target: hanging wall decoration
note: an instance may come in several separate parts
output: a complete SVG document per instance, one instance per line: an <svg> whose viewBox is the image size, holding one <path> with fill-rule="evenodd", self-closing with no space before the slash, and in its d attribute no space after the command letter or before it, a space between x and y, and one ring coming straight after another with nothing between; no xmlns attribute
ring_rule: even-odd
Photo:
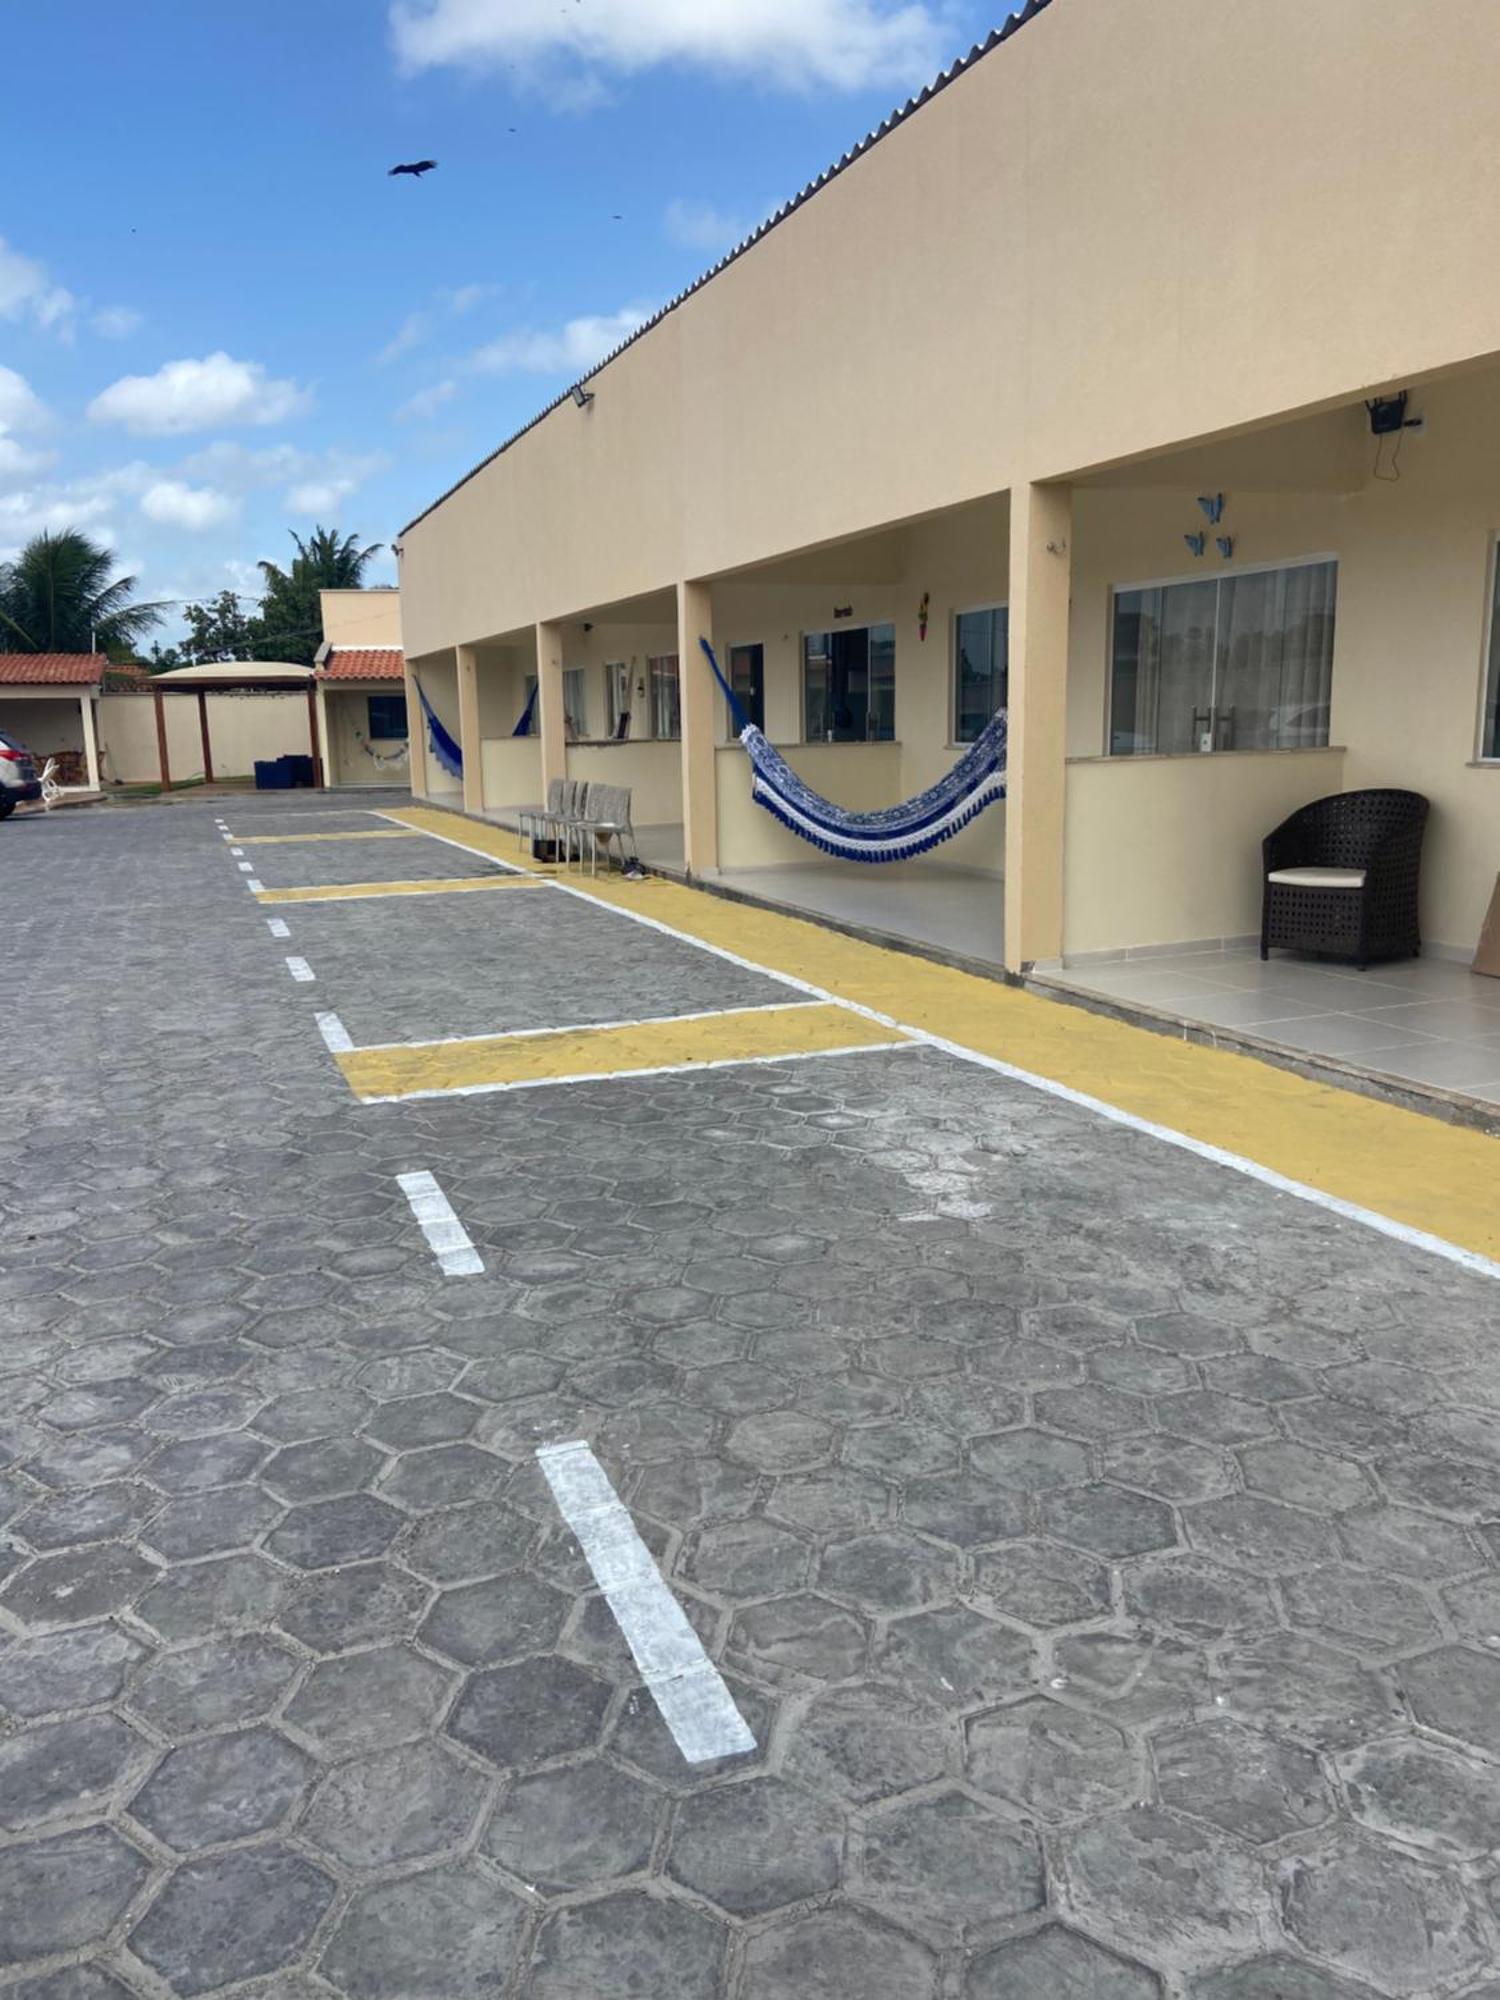
<svg viewBox="0 0 1500 2000"><path fill-rule="evenodd" d="M1200 558L1204 555L1206 546L1206 535L1200 532L1185 534L1183 538L1186 546L1192 555Z"/></svg>
<svg viewBox="0 0 1500 2000"><path fill-rule="evenodd" d="M919 639L925 643L928 631L930 604L930 592L924 591L920 603L918 617Z"/></svg>

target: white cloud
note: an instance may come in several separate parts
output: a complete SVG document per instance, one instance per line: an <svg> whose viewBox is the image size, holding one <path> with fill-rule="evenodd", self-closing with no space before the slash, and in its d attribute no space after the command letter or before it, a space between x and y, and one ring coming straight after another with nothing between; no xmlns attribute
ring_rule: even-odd
<svg viewBox="0 0 1500 2000"><path fill-rule="evenodd" d="M40 428L47 420L47 410L24 377L9 367L0 364L0 435L13 431Z"/></svg>
<svg viewBox="0 0 1500 2000"><path fill-rule="evenodd" d="M387 365L419 346L428 334L428 316L419 311L408 314L395 334L376 355L377 365Z"/></svg>
<svg viewBox="0 0 1500 2000"><path fill-rule="evenodd" d="M198 532L220 524L233 516L237 510L234 499L209 487L193 487L179 480L165 478L147 487L140 500L141 512L154 522Z"/></svg>
<svg viewBox="0 0 1500 2000"><path fill-rule="evenodd" d="M358 481L348 476L304 482L293 487L284 496L284 505L291 513L313 517L338 513L343 503L356 489Z"/></svg>
<svg viewBox="0 0 1500 2000"><path fill-rule="evenodd" d="M561 85L572 101L587 101L605 75L630 75L662 64L690 65L804 94L825 90L854 91L877 85L907 86L930 77L942 63L950 37L944 0L740 0L589 0L587 5L559 6L557 0L393 0L389 17L398 60L407 71L446 65L485 71L510 65L537 82Z"/></svg>
<svg viewBox="0 0 1500 2000"><path fill-rule="evenodd" d="M561 329L550 332L524 329L511 332L477 350L470 358L470 366L483 373L528 373L576 375L584 373L630 337L648 318L647 310L632 305L610 315L590 315L569 320Z"/></svg>
<svg viewBox="0 0 1500 2000"><path fill-rule="evenodd" d="M98 309L91 315L89 323L92 330L102 337L110 339L122 339L137 331L144 323L144 315L133 307L115 305Z"/></svg>
<svg viewBox="0 0 1500 2000"><path fill-rule="evenodd" d="M451 288L441 295L449 310L456 315L462 315L495 293L498 288L491 283L472 283L467 285Z"/></svg>
<svg viewBox="0 0 1500 2000"><path fill-rule="evenodd" d="M395 414L398 421L429 419L456 394L458 385L454 379L444 379L417 392L398 408Z"/></svg>
<svg viewBox="0 0 1500 2000"><path fill-rule="evenodd" d="M111 500L102 494L83 495L62 491L23 490L12 494L0 495L0 544L18 547L37 533L74 528L87 528L106 541L113 537L103 526L111 510Z"/></svg>
<svg viewBox="0 0 1500 2000"><path fill-rule="evenodd" d="M307 407L311 397L294 382L270 378L261 364L236 360L222 350L202 358L167 362L152 376L124 376L100 393L89 405L89 416L98 423L119 423L139 435L172 435L228 424L261 425L283 421Z"/></svg>
<svg viewBox="0 0 1500 2000"><path fill-rule="evenodd" d="M664 227L667 235L674 241L693 250L713 255L720 255L748 236L754 225L715 207L709 202L679 198L669 203L664 216Z"/></svg>
<svg viewBox="0 0 1500 2000"><path fill-rule="evenodd" d="M34 450L23 446L14 439L0 433L0 484L7 485L43 469L54 461L55 453Z"/></svg>
<svg viewBox="0 0 1500 2000"><path fill-rule="evenodd" d="M66 289L53 283L44 265L12 248L0 237L0 318L12 322L27 319L43 330L55 332L65 339L71 339L76 301Z"/></svg>

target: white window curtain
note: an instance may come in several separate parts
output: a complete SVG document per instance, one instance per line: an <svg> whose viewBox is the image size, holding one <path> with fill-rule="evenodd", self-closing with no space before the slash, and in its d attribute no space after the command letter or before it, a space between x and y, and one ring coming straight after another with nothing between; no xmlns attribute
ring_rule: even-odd
<svg viewBox="0 0 1500 2000"><path fill-rule="evenodd" d="M678 655L671 654L650 658L650 676L652 707L652 734L657 740L680 738L681 723Z"/></svg>
<svg viewBox="0 0 1500 2000"><path fill-rule="evenodd" d="M1179 753L1202 750L1315 747L1328 742L1338 564L1327 561L1232 575L1217 579L1122 590L1116 592L1113 634L1110 746L1112 754Z"/></svg>

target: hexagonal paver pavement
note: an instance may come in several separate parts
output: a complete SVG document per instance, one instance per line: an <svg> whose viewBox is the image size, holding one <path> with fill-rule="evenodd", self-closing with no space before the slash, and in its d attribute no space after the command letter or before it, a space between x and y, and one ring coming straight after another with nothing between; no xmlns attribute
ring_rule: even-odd
<svg viewBox="0 0 1500 2000"><path fill-rule="evenodd" d="M929 1951L901 1933L855 1910L831 1909L759 1933L747 1947L743 1993L746 2000L846 2000L857 1993L864 2000L935 2000L937 1962Z"/></svg>
<svg viewBox="0 0 1500 2000"><path fill-rule="evenodd" d="M1254 1950L1267 1932L1272 1911L1262 1872L1243 1848L1214 1832L1151 1807L1139 1807L1100 1820L1062 1838L1059 1848L1065 1904L1084 1922L1149 1960L1170 1938L1173 1959L1181 1966L1201 1969Z"/></svg>
<svg viewBox="0 0 1500 2000"><path fill-rule="evenodd" d="M130 1934L131 1950L176 1992L190 1997L234 1981L265 1976L297 1961L336 1893L332 1879L300 1855L280 1846L251 1848L187 1862L177 1871Z"/></svg>
<svg viewBox="0 0 1500 2000"><path fill-rule="evenodd" d="M783 1001L784 986L573 896L395 898L289 906L284 917L319 983L294 990L214 823L341 808L326 827L370 825L360 804L285 796L53 816L7 852L6 898L60 1004L9 1021L26 1151L0 1158L0 1985L18 2000L241 1994L255 2000L1492 2000L1500 1847L1500 1384L1492 1281L928 1047L381 1105L356 1103L312 1023L311 996L378 1038L503 1029ZM749 1752L688 1763L546 1478L537 1446L587 1439L755 1741ZM484 1259L481 1274L445 1277L414 1230L396 1176L432 1170ZM264 847L273 880L336 880L347 851ZM411 838L404 866L466 873L487 863Z"/></svg>
<svg viewBox="0 0 1500 2000"><path fill-rule="evenodd" d="M1068 1929L1053 1924L985 1954L970 1964L964 1987L965 2000L1038 2000L1045 1994L1052 2000L1161 2000L1162 1982L1149 1970Z"/></svg>
<svg viewBox="0 0 1500 2000"><path fill-rule="evenodd" d="M131 1803L132 1817L165 1845L185 1853L269 1831L284 1822L299 1804L313 1772L312 1760L271 1729L259 1726L234 1734L217 1736L171 1751Z"/></svg>
<svg viewBox="0 0 1500 2000"><path fill-rule="evenodd" d="M508 1788L488 1824L482 1850L532 1889L543 1894L565 1893L644 1871L650 1862L663 1801L651 1786L598 1757L521 1778Z"/></svg>
<svg viewBox="0 0 1500 2000"><path fill-rule="evenodd" d="M733 1916L747 1917L826 1894L839 1884L845 1829L843 1815L782 1780L765 1778L705 1793L682 1804L675 1819L667 1865L673 1877Z"/></svg>
<svg viewBox="0 0 1500 2000"><path fill-rule="evenodd" d="M370 1869L419 1859L460 1845L472 1827L488 1791L487 1781L440 1742L414 1742L396 1749L374 1751L341 1764L321 1782L299 1826L300 1836L333 1860L351 1869Z"/></svg>
<svg viewBox="0 0 1500 2000"><path fill-rule="evenodd" d="M1282 1891L1283 1920L1289 1933L1312 1955L1390 1994L1414 1995L1430 1992L1437 1983L1484 1969L1489 1948L1464 1889L1453 1877L1405 1855L1389 1845L1344 1829L1316 1851L1297 1856Z"/></svg>
<svg viewBox="0 0 1500 2000"><path fill-rule="evenodd" d="M864 1829L854 1891L940 1949L955 1944L977 1945L1045 1904L1045 1878L1040 1844L1033 1830L1013 1825L962 1792L952 1791L908 1805L898 1806L871 1820Z"/></svg>

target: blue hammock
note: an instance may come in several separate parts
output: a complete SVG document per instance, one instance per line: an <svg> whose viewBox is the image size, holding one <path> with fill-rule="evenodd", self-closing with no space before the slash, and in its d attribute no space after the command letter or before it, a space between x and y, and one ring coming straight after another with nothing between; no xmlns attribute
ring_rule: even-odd
<svg viewBox="0 0 1500 2000"><path fill-rule="evenodd" d="M533 732L533 721L539 693L539 681L530 689L521 715L512 732L513 737L522 738L530 736Z"/></svg>
<svg viewBox="0 0 1500 2000"><path fill-rule="evenodd" d="M752 764L752 798L802 839L837 857L868 863L885 863L911 858L945 842L1006 793L1008 719L1005 711L998 712L956 764L937 784L899 805L873 812L854 812L841 808L811 790L749 719L722 672L706 638L701 645L740 728L739 739Z"/></svg>
<svg viewBox="0 0 1500 2000"><path fill-rule="evenodd" d="M428 725L431 748L440 766L455 778L461 779L463 774L463 758L461 746L449 733L437 715L420 684L413 676Z"/></svg>

